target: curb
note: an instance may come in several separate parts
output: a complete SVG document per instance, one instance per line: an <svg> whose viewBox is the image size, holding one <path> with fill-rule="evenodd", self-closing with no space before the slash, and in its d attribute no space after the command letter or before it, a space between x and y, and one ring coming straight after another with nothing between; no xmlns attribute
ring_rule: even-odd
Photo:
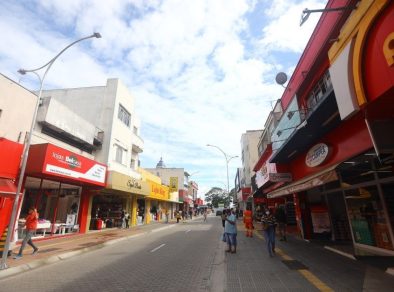
<svg viewBox="0 0 394 292"><path fill-rule="evenodd" d="M11 276L47 265L66 260L81 254L92 251L100 249L126 240L135 238L152 233L162 231L176 226L175 224L166 226L151 230L142 232L128 236L123 237L111 240L89 247L84 248L74 251L67 252L57 255L52 256L47 258L33 261L29 263L14 267L3 270L0 271L0 280L4 279Z"/></svg>
<svg viewBox="0 0 394 292"><path fill-rule="evenodd" d="M330 251L338 254L353 260L357 260L353 255L346 252L341 251L335 248L328 246L324 246L324 248Z"/></svg>

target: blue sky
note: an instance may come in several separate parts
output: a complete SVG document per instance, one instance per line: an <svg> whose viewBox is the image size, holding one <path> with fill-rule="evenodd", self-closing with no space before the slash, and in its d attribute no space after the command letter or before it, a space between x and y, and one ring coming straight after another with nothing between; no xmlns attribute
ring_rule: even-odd
<svg viewBox="0 0 394 292"><path fill-rule="evenodd" d="M2 34L0 45L0 63L1 73L17 81L21 78L15 72L20 68L35 68L47 62L63 48L74 40L97 31L102 34L103 38L81 43L66 52L54 65L47 77L44 88L81 87L105 85L107 78L120 78L128 87L135 98L137 114L141 121L141 135L145 142L145 148L140 158L142 167L154 167L162 155L167 167L183 167L190 173L195 173L191 178L199 184L201 196L213 186L223 187L226 182L226 164L222 153L206 144L217 145L228 154L241 156L240 142L241 134L247 130L262 129L272 101L280 98L284 89L275 83L275 75L281 70L291 75L320 15L312 14L309 20L300 28L299 21L303 9L323 8L328 1L310 0L306 1L296 0L111 0L104 1L84 0L56 0L24 1L0 0L0 27ZM20 81L22 85L32 90L37 90L37 84L33 77L23 77ZM241 159L235 159L230 162L230 187L233 183L236 168L241 166Z"/></svg>

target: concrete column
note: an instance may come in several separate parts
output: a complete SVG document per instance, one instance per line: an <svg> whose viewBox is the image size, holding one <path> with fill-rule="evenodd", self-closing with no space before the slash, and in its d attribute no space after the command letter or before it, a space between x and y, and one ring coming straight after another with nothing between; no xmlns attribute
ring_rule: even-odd
<svg viewBox="0 0 394 292"><path fill-rule="evenodd" d="M151 203L150 199L145 199L145 224L149 224L151 220L150 207L151 209Z"/></svg>
<svg viewBox="0 0 394 292"><path fill-rule="evenodd" d="M133 195L132 198L131 215L131 226L137 226L137 204L138 206L137 199L137 195Z"/></svg>

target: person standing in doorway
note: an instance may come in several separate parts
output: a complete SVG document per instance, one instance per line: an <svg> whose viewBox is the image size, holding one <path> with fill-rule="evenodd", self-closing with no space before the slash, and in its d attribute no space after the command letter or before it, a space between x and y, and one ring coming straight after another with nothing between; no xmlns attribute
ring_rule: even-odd
<svg viewBox="0 0 394 292"><path fill-rule="evenodd" d="M33 255L37 253L38 252L38 248L34 245L32 241L32 237L37 229L38 220L38 216L39 216L35 208L34 207L30 207L27 215L25 224L26 228L26 233L21 245L19 252L15 257L14 255L14 259L18 259L22 258L23 254L23 251L27 243L28 244L33 248Z"/></svg>
<svg viewBox="0 0 394 292"><path fill-rule="evenodd" d="M127 212L125 214L125 228L127 228L128 230L129 226L130 214Z"/></svg>
<svg viewBox="0 0 394 292"><path fill-rule="evenodd" d="M275 218L272 214L268 208L262 218L263 228L265 237L267 244L267 248L268 252L271 257L274 256L275 252L275 228L276 222Z"/></svg>
<svg viewBox="0 0 394 292"><path fill-rule="evenodd" d="M253 237L253 217L252 213L251 208L250 206L247 206L246 210L244 213L243 220L246 231L246 237Z"/></svg>

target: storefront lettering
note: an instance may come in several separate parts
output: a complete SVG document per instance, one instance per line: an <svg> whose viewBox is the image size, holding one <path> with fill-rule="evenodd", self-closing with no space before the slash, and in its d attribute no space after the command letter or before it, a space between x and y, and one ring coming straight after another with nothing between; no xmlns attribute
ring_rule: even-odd
<svg viewBox="0 0 394 292"><path fill-rule="evenodd" d="M164 195L166 194L166 191L162 188L154 186L152 186L152 193L163 196Z"/></svg>
<svg viewBox="0 0 394 292"><path fill-rule="evenodd" d="M67 163L70 168L80 168L82 164L78 159L77 157L73 156L64 156L58 153L54 152L52 152L52 157L62 163Z"/></svg>
<svg viewBox="0 0 394 292"><path fill-rule="evenodd" d="M322 143L319 143L313 147L309 150L306 156L305 162L308 167L314 167L320 165L327 159L329 152L329 148L326 144Z"/></svg>
<svg viewBox="0 0 394 292"><path fill-rule="evenodd" d="M387 62L389 67L393 66L394 64L394 32L391 32L386 38L383 45L383 53Z"/></svg>
<svg viewBox="0 0 394 292"><path fill-rule="evenodd" d="M127 185L129 188L133 188L142 189L142 187L141 183L137 180L133 178L134 179L130 179L127 181Z"/></svg>
<svg viewBox="0 0 394 292"><path fill-rule="evenodd" d="M66 156L66 159L65 159L68 164L69 164L70 168L82 167L81 166L81 162L79 161L78 160L75 156Z"/></svg>

